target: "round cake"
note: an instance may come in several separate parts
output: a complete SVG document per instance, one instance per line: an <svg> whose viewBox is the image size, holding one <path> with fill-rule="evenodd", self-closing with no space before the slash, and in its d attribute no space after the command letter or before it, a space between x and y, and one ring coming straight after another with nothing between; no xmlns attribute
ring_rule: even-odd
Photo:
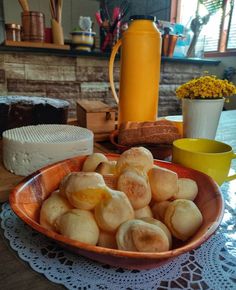
<svg viewBox="0 0 236 290"><path fill-rule="evenodd" d="M45 124L66 124L68 116L69 102L62 100L49 98L39 97L31 96L33 97L23 96L0 96L0 137L3 131L14 128L19 127L30 125Z"/></svg>

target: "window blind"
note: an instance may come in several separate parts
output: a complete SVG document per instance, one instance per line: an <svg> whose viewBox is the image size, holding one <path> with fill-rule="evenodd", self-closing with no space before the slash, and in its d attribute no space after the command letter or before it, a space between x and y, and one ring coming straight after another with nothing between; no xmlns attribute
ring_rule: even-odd
<svg viewBox="0 0 236 290"><path fill-rule="evenodd" d="M220 30L222 14L222 10L221 8L218 12L212 15L211 16L209 21L203 28L201 33L202 37L205 36L205 41L204 50L205 52L212 51L217 51L218 49L219 40L220 36Z"/></svg>
<svg viewBox="0 0 236 290"><path fill-rule="evenodd" d="M234 5L232 14L230 26L229 31L229 33L227 45L227 49L235 49L236 47L236 4L234 0Z"/></svg>

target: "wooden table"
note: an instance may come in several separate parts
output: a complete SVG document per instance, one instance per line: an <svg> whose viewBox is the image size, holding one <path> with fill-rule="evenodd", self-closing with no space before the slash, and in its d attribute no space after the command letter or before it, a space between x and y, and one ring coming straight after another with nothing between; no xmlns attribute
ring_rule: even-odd
<svg viewBox="0 0 236 290"><path fill-rule="evenodd" d="M30 290L33 288L34 290L51 289L65 289L63 286L53 283L46 279L44 276L37 273L31 269L29 265L20 259L17 255L10 247L7 240L4 238L2 229L1 228L0 233L0 289L13 290L17 289L24 290ZM216 139L227 143L232 146L236 153L236 110L231 111L226 111L222 112L220 123L217 133ZM9 173L5 170L0 163L0 192L8 192L15 184L19 182L22 178ZM100 144L96 143L94 148L96 152L107 152L114 149L114 147L107 148L107 147ZM236 170L236 159L232 162L234 170ZM235 214L236 217L236 211Z"/></svg>
<svg viewBox="0 0 236 290"><path fill-rule="evenodd" d="M65 287L57 284L54 284L46 279L44 276L39 274L31 269L28 264L21 260L17 255L10 247L7 241L4 237L2 229L0 227L0 289L9 290L13 290L17 289L24 290L31 290L33 285L33 290L44 289L65 289ZM8 196L12 188L21 181L25 177L13 175L5 169L2 163L2 151L1 140L0 142L0 203L8 200ZM113 146L107 142L101 143L94 143L94 152L99 152L106 153L111 152L116 152Z"/></svg>

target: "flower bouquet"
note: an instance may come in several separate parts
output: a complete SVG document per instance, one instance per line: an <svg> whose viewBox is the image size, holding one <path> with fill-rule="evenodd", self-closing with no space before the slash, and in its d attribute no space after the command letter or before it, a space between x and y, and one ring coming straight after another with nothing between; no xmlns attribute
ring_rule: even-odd
<svg viewBox="0 0 236 290"><path fill-rule="evenodd" d="M236 93L236 86L232 83L227 80L223 80L219 79L215 76L205 75L192 80L182 85L177 88L176 93L177 97L182 100L183 126L183 133L184 137L195 138L203 138L214 139L225 100L228 100L228 98Z"/></svg>
<svg viewBox="0 0 236 290"><path fill-rule="evenodd" d="M226 80L219 79L215 76L206 75L192 80L178 87L176 91L176 94L179 99L185 98L194 99L220 99L229 97L235 94L236 94L236 87L233 83Z"/></svg>

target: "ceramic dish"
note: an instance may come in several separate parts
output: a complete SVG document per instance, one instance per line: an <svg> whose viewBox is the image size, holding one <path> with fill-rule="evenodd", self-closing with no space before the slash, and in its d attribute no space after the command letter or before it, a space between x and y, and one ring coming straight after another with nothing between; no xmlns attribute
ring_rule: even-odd
<svg viewBox="0 0 236 290"><path fill-rule="evenodd" d="M157 159L164 160L170 158L172 153L172 145L166 144L140 144L134 146L143 146L150 150L155 158ZM123 152L131 148L131 146L127 146L119 144L118 141L118 130L114 130L110 135L110 140L113 145L117 148L118 152L122 153Z"/></svg>
<svg viewBox="0 0 236 290"><path fill-rule="evenodd" d="M172 250L160 253L155 253L133 252L117 250L93 246L70 239L55 232L43 228L38 222L40 209L42 203L58 186L62 178L71 171L80 171L86 157L75 157L43 168L25 179L10 193L10 203L13 210L18 216L23 221L37 231L52 239L64 247L76 253L97 261L111 265L133 269L145 269L157 267L182 254L198 247L210 237L217 229L222 219L224 210L222 197L219 188L211 178L204 174L194 170L185 168L179 165L162 161L155 161L155 164L165 167L178 173L179 177L188 177L194 179L198 183L199 193L195 201L202 213L203 217L203 222L197 233L185 243L177 243L174 241ZM119 155L111 154L107 154L107 157L112 160L116 160Z"/></svg>
<svg viewBox="0 0 236 290"><path fill-rule="evenodd" d="M71 31L72 39L72 43L76 45L77 49L88 51L90 51L94 44L94 38L95 34L94 32L84 31L73 31L72 33Z"/></svg>

